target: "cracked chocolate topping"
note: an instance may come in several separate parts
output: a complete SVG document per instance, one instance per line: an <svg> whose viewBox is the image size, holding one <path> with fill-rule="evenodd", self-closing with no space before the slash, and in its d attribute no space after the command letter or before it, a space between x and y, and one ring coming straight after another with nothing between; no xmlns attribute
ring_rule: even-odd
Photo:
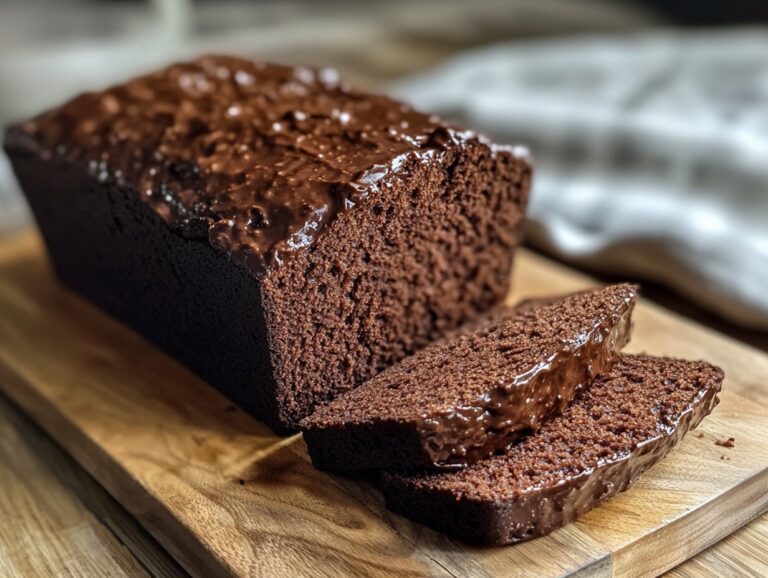
<svg viewBox="0 0 768 578"><path fill-rule="evenodd" d="M638 287L624 284L573 295L491 314L487 323L478 325L467 333L428 347L318 410L301 424L314 464L325 469L383 468L421 465L445 469L462 468L505 447L526 431L535 431L552 414L561 412L582 388L610 368L630 336L631 318Z"/></svg>
<svg viewBox="0 0 768 578"><path fill-rule="evenodd" d="M499 545L518 542L544 535L573 520L602 501L631 486L643 472L663 457L716 406L723 378L723 371L706 363L636 355L622 355L611 371L581 393L563 414L547 421L540 430L499 454L457 472L384 473L383 484L388 506L395 511L461 539L475 543Z"/></svg>
<svg viewBox="0 0 768 578"><path fill-rule="evenodd" d="M439 120L385 97L356 92L341 84L335 70L280 66L221 56L207 56L188 63L181 63L100 92L85 94L21 126L43 150L44 155L58 155L86 163L94 177L130 185L171 227L189 238L208 238L211 244L259 272L311 244L338 214L378 191L411 155L425 162L477 136L442 125Z"/></svg>

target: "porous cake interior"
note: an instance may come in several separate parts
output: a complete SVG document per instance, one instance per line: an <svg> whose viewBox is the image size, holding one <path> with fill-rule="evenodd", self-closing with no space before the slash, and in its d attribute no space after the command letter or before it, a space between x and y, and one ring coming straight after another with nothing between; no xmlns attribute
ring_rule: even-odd
<svg viewBox="0 0 768 578"><path fill-rule="evenodd" d="M500 455L487 459L456 473L421 474L405 479L413 487L461 495L463 499L500 502L536 488L554 487L566 480L590 472L599 465L622 459L641 443L674 432L682 415L705 396L718 391L724 375L720 369L703 362L694 362L637 355L623 355L611 372L584 391L561 415L546 422L537 433L512 446Z"/></svg>
<svg viewBox="0 0 768 578"><path fill-rule="evenodd" d="M414 157L404 163L393 178L355 210L344 212L319 240L299 257L268 273L262 287L269 325L275 329L270 339L283 420L294 425L315 406L360 383L501 301L508 290L511 255L517 244L530 175L526 164L508 153L498 154L485 145L471 144L458 151L446 152L442 163L425 163Z"/></svg>

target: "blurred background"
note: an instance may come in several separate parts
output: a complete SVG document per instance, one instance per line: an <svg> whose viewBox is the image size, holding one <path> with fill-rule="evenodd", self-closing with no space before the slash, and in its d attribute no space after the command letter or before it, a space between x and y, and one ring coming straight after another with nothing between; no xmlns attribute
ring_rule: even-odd
<svg viewBox="0 0 768 578"><path fill-rule="evenodd" d="M172 61L207 52L225 52L281 62L336 66L352 84L390 93L485 133L500 142L528 144L537 167L526 242L533 248L606 279L630 278L644 281L646 295L752 343L768 348L768 31L768 3L758 0L585 0L395 0L384 2L345 1L123 0L0 0L0 126L34 114L82 91L97 89ZM0 233L29 225L30 219L5 158L0 156Z"/></svg>

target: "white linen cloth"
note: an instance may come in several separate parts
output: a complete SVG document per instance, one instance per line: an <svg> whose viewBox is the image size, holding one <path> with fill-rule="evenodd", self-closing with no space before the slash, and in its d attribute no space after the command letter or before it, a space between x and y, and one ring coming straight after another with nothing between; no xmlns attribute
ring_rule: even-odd
<svg viewBox="0 0 768 578"><path fill-rule="evenodd" d="M768 328L768 31L752 29L713 33L648 33L632 36L508 43L464 54L437 69L399 83L392 91L422 109L439 113L485 133L500 142L529 144L536 169L530 207L530 243L571 262L630 277L656 280L670 286L730 320L753 328Z"/></svg>

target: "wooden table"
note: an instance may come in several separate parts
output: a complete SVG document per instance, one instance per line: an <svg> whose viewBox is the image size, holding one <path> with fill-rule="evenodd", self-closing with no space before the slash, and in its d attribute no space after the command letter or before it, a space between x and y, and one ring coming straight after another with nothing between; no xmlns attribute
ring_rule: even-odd
<svg viewBox="0 0 768 578"><path fill-rule="evenodd" d="M0 506L3 510L0 519L0 576L181 576L185 572L158 543L87 473L8 399L0 393ZM768 557L764 551L768 538L768 515L763 517L670 572L669 576L715 576L768 575ZM768 405L768 389L752 389L754 401Z"/></svg>

